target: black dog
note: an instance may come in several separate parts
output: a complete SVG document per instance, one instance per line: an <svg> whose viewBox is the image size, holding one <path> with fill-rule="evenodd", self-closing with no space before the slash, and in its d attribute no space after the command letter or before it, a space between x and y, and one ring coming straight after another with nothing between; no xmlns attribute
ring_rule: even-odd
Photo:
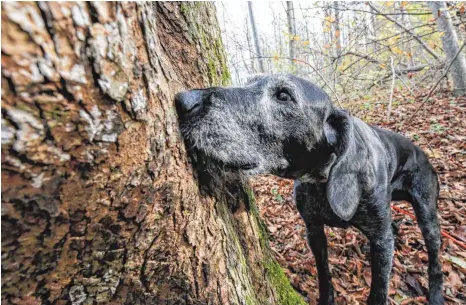
<svg viewBox="0 0 466 305"><path fill-rule="evenodd" d="M423 152L408 139L393 132L370 126L334 106L325 92L308 81L289 75L256 76L245 87L225 88L210 88L179 93L175 99L180 119L181 130L190 147L201 152L206 159L218 165L219 170L231 170L247 175L269 173L295 180L295 201L308 230L308 241L316 260L319 280L320 299L319 304L334 304L334 292L328 266L326 237L324 233L324 225L342 227L355 226L368 237L371 247L372 282L368 305L383 305L387 303L389 282L394 244L390 205L390 200L406 200L412 203L425 240L429 259L429 302L434 305L444 304L442 293L442 272L439 262L440 232L436 210L439 187L436 173Z"/></svg>

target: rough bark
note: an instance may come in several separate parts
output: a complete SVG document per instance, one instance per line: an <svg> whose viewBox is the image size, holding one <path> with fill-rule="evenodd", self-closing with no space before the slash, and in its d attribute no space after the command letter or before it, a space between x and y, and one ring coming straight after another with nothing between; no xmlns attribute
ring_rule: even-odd
<svg viewBox="0 0 466 305"><path fill-rule="evenodd" d="M443 33L442 40L443 49L446 55L447 61L451 61L457 54L460 50L460 47L457 35L448 10L444 1L433 1L428 3L432 11L434 16L437 20L437 24L439 32ZM453 91L455 95L466 95L466 57L463 52L457 56L451 67L450 73L453 81Z"/></svg>
<svg viewBox="0 0 466 305"><path fill-rule="evenodd" d="M186 88L225 84L229 79L213 3L133 3L82 2L12 3L2 3L2 304L296 304L303 302L294 292L278 264L272 259L264 231L251 196L247 197L244 188L237 186L233 197L215 199L201 195L178 132L177 118L172 101L175 93Z"/></svg>

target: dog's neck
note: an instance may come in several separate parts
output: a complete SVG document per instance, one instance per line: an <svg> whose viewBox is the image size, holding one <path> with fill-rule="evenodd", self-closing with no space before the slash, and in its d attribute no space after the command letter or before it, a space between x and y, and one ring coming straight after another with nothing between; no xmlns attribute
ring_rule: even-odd
<svg viewBox="0 0 466 305"><path fill-rule="evenodd" d="M284 169L277 171L275 174L282 177L292 179L298 179L304 182L325 182L328 178L329 173L337 157L333 148L325 143L318 143L314 148L310 150L296 143L292 144L285 149L286 158L289 165Z"/></svg>
<svg viewBox="0 0 466 305"><path fill-rule="evenodd" d="M326 183L328 180L328 176L329 178L330 171L337 158L336 154L335 153L331 153L329 158L328 161L324 164L315 168L312 172L306 173L304 175L297 177L301 182L310 183Z"/></svg>

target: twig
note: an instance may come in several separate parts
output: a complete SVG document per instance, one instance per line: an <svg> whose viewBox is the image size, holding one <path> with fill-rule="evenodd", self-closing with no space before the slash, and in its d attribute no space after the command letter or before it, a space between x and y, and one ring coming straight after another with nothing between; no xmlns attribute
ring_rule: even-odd
<svg viewBox="0 0 466 305"><path fill-rule="evenodd" d="M369 56L370 55L363 54L356 52L352 51L348 51L336 57L332 57L332 61L339 59L348 55L352 55L360 58L365 59L370 62L378 64L382 64L383 63L378 60Z"/></svg>
<svg viewBox="0 0 466 305"><path fill-rule="evenodd" d="M419 302L420 302L424 303L426 300L426 298L422 296L418 297L409 298L401 302L400 305L405 305L414 304L412 303L417 304Z"/></svg>
<svg viewBox="0 0 466 305"><path fill-rule="evenodd" d="M391 90L389 102L388 106L387 121L388 123L390 120L391 112L392 108L392 104L393 98L394 90L396 75L394 64L393 56L391 56L390 59L391 60L392 76Z"/></svg>
<svg viewBox="0 0 466 305"><path fill-rule="evenodd" d="M327 81L323 76L317 69L307 62L299 59L295 59L287 57L279 57L273 56L275 57L269 56L261 56L262 58L271 59L284 59L302 63L308 66L313 69L324 82L327 87L329 87L330 90L337 100L338 103L341 108L343 108L341 101L339 97L335 91L332 88ZM251 58L254 59L255 57Z"/></svg>
<svg viewBox="0 0 466 305"><path fill-rule="evenodd" d="M424 105L437 87L441 81L447 74L451 67L453 63L466 45L466 41L465 41L449 64L446 68L443 74L434 85L419 106L408 119L407 119L401 124L403 125L407 122L411 122L414 117Z"/></svg>
<svg viewBox="0 0 466 305"><path fill-rule="evenodd" d="M407 74L411 72L417 72L421 71L426 68L428 68L431 70L435 70L440 69L445 67L445 63L439 63L441 64L433 65L423 65L412 67L413 68L397 69L396 71L398 78L399 76ZM384 82L385 81L389 79L392 73L385 75L381 78L374 81L374 83Z"/></svg>
<svg viewBox="0 0 466 305"><path fill-rule="evenodd" d="M437 157L435 153L435 152L427 139L425 139L426 143L426 144L429 148L432 154L433 158L437 161Z"/></svg>
<svg viewBox="0 0 466 305"><path fill-rule="evenodd" d="M364 259L364 255L363 254L358 243L354 243L353 245L357 253L360 258Z"/></svg>
<svg viewBox="0 0 466 305"><path fill-rule="evenodd" d="M406 82L403 78L403 76L401 75L397 75L399 80L400 80L403 85L410 91L411 95L415 97L417 94L413 92L413 91Z"/></svg>
<svg viewBox="0 0 466 305"><path fill-rule="evenodd" d="M464 249L466 249L466 243L462 242L458 240L457 239L446 232L442 230L441 231L442 236L443 236L451 240L452 240L453 243L455 243L460 246Z"/></svg>
<svg viewBox="0 0 466 305"><path fill-rule="evenodd" d="M437 60L439 59L439 58L432 49L428 46L427 46L423 40L421 40L419 36L395 19L385 14L381 13L379 9L369 2L366 3L376 12L395 24L399 27L401 28L411 35L414 39L418 41L425 50Z"/></svg>
<svg viewBox="0 0 466 305"><path fill-rule="evenodd" d="M455 243L464 249L466 249L466 243L460 241L443 230L441 230L441 235L449 239L454 243ZM396 206L392 206L392 209L396 211L405 215L409 216L411 219L416 220L416 216L408 212L403 209Z"/></svg>

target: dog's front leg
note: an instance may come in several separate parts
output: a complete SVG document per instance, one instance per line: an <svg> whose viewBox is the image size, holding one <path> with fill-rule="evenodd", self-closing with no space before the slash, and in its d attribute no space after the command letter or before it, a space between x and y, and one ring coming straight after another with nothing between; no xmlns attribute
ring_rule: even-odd
<svg viewBox="0 0 466 305"><path fill-rule="evenodd" d="M328 265L327 238L325 234L323 225L312 225L307 227L308 233L308 242L315 258L318 273L319 285L319 305L334 305L334 289L331 281L331 277Z"/></svg>
<svg viewBox="0 0 466 305"><path fill-rule="evenodd" d="M387 304L388 296L388 288L392 264L392 260L394 247L394 239L392 231L388 225L381 235L379 231L377 236L368 236L371 246L371 269L372 277L370 293L367 304L370 305L383 305Z"/></svg>

